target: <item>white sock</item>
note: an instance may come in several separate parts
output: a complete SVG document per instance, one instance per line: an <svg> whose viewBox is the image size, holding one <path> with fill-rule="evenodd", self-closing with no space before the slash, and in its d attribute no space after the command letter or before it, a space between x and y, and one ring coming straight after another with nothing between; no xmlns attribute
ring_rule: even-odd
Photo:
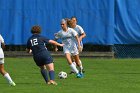
<svg viewBox="0 0 140 93"><path fill-rule="evenodd" d="M81 65L79 67L81 72L83 68L81 60L79 60L79 62ZM76 62L72 62L75 66L76 66ZM71 71L75 72L73 69Z"/></svg>
<svg viewBox="0 0 140 93"><path fill-rule="evenodd" d="M73 63L76 67L76 62L72 62Z"/></svg>
<svg viewBox="0 0 140 93"><path fill-rule="evenodd" d="M81 64L80 69L84 69L83 68L81 60L79 60L80 64Z"/></svg>
<svg viewBox="0 0 140 93"><path fill-rule="evenodd" d="M76 62L72 62L75 66L76 66ZM71 70L72 72L76 72L72 69Z"/></svg>
<svg viewBox="0 0 140 93"><path fill-rule="evenodd" d="M7 72L4 76L9 83L13 82L9 74Z"/></svg>
<svg viewBox="0 0 140 93"><path fill-rule="evenodd" d="M70 66L73 71L77 74L79 72L75 65L72 63Z"/></svg>

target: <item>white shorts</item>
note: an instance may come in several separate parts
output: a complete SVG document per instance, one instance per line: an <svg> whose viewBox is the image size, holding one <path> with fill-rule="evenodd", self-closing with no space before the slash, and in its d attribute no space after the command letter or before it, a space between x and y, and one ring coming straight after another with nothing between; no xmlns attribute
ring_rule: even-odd
<svg viewBox="0 0 140 93"><path fill-rule="evenodd" d="M76 46L71 47L63 46L63 50L64 54L68 53L72 55L78 55L79 54L78 50Z"/></svg>
<svg viewBox="0 0 140 93"><path fill-rule="evenodd" d="M4 58L4 54L2 48L0 48L0 58Z"/></svg>
<svg viewBox="0 0 140 93"><path fill-rule="evenodd" d="M4 58L0 58L0 64L4 64Z"/></svg>

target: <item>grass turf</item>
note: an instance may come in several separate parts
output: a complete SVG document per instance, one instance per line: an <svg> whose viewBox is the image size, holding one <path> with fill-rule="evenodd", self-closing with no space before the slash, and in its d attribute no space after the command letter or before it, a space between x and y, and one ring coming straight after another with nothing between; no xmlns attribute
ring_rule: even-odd
<svg viewBox="0 0 140 93"><path fill-rule="evenodd" d="M14 87L9 86L6 81L2 76L1 74L0 79L0 93L139 93L140 89L140 59L101 59L85 58L81 58L82 61L86 72L85 73L84 78L80 79L76 78L76 76L74 75L70 75L68 74L68 79L58 79L57 74L61 71L65 71L69 73L70 72L70 68L67 63L65 59L66 58L54 58L55 63L56 79L56 80L58 84L57 86L48 86L44 81L41 75L40 74L39 69L34 63L32 58L5 58L5 68L10 74L13 79L17 85Z"/></svg>

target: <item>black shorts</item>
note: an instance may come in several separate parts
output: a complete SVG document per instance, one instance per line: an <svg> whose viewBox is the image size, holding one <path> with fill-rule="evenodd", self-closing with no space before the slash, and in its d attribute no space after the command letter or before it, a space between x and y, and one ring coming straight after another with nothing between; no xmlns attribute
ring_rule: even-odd
<svg viewBox="0 0 140 93"><path fill-rule="evenodd" d="M52 57L48 51L44 51L37 54L38 55L33 56L33 58L37 66L42 66L53 62L53 58Z"/></svg>

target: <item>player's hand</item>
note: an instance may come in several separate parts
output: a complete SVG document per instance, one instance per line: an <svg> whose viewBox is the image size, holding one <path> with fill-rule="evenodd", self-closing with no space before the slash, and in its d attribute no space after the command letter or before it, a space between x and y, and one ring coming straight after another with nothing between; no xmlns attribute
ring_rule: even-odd
<svg viewBox="0 0 140 93"><path fill-rule="evenodd" d="M78 51L81 52L82 52L82 47L80 46L78 46Z"/></svg>
<svg viewBox="0 0 140 93"><path fill-rule="evenodd" d="M26 52L28 53L32 53L32 50L31 49L27 49L26 47Z"/></svg>
<svg viewBox="0 0 140 93"><path fill-rule="evenodd" d="M31 48L29 51L30 55L32 52Z"/></svg>
<svg viewBox="0 0 140 93"><path fill-rule="evenodd" d="M63 45L65 44L60 44L61 47L65 46Z"/></svg>
<svg viewBox="0 0 140 93"><path fill-rule="evenodd" d="M56 53L58 50L57 46L54 50L55 50Z"/></svg>

